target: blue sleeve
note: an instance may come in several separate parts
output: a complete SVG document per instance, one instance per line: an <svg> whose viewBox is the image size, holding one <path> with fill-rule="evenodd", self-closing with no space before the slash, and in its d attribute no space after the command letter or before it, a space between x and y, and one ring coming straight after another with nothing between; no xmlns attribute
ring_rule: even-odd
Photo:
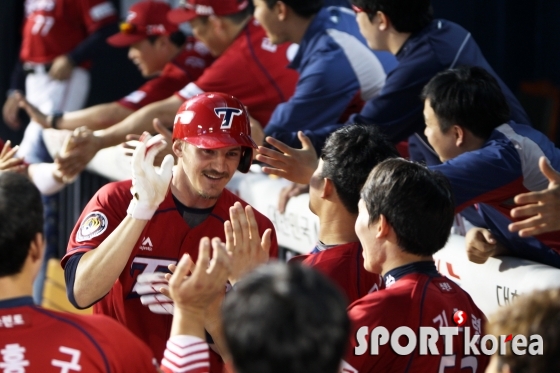
<svg viewBox="0 0 560 373"><path fill-rule="evenodd" d="M450 182L454 196L457 213L468 206L478 203L501 203L517 194L518 190L513 184L523 182L523 175L521 169L521 161L517 152L512 146L489 145L479 150L465 153L440 165L429 166L432 170L441 172Z"/></svg>
<svg viewBox="0 0 560 373"><path fill-rule="evenodd" d="M85 253L81 252L75 254L68 259L64 268L64 275L66 284L66 288L67 296L71 304L78 309L86 309L90 307L98 301L98 300L90 305L84 307L80 307L77 303L74 296L74 288L76 273L79 262L81 258Z"/></svg>
<svg viewBox="0 0 560 373"><path fill-rule="evenodd" d="M22 61L18 58L15 65L10 78L10 84L9 86L10 90L18 90L25 93L25 74Z"/></svg>
<svg viewBox="0 0 560 373"><path fill-rule="evenodd" d="M107 38L117 32L118 28L116 23L113 23L100 28L91 34L79 44L75 49L68 53L68 56L76 66L77 65L84 61L89 60L102 53L108 48L110 48L106 41Z"/></svg>
<svg viewBox="0 0 560 373"><path fill-rule="evenodd" d="M286 102L277 106L269 122L265 128L265 134L276 138L286 132L295 134L300 130L320 130L327 124L336 123L339 119L360 88L357 78L343 51L340 49L336 51L330 51L315 54L310 61L306 62L305 68L301 71L294 95Z"/></svg>

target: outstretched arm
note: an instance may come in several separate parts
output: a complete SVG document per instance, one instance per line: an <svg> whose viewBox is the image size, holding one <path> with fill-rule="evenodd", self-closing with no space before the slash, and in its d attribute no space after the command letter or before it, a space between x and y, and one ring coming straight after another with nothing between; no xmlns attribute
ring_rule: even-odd
<svg viewBox="0 0 560 373"><path fill-rule="evenodd" d="M513 232L518 231L521 237L526 237L560 230L560 173L554 170L550 165L545 157L541 157L539 161L539 166L542 172L550 182L548 188L542 191L520 194L515 197L515 203L526 205L512 209L510 213L513 218L527 218L524 220L516 222L509 225L509 230Z"/></svg>

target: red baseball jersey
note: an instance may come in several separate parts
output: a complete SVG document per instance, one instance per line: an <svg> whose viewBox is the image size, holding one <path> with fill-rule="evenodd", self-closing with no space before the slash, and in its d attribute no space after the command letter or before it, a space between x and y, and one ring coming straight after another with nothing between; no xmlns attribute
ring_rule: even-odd
<svg viewBox="0 0 560 373"><path fill-rule="evenodd" d="M351 303L371 292L379 290L383 287L383 279L380 275L371 273L365 270L361 244L357 242L330 247L325 250L307 255L302 255L294 257L289 261L298 261L305 265L315 268L324 274L336 283L347 297L350 304Z"/></svg>
<svg viewBox="0 0 560 373"><path fill-rule="evenodd" d="M248 108L250 115L263 125L267 124L274 110L278 104L286 101L293 95L298 77L297 71L286 68L289 62L288 55L290 46L285 43L281 45L273 45L267 37L263 28L254 20L251 20L234 41L226 50L210 67L205 70L201 77L194 82L189 84L176 94L186 100L195 95L205 92L222 92L236 97Z"/></svg>
<svg viewBox="0 0 560 373"><path fill-rule="evenodd" d="M177 55L174 59L166 64L160 75L150 80L137 90L116 102L125 107L135 111L151 103L167 98L190 82L194 81L199 78L207 67L211 65L214 59L204 44L192 37L189 37L183 51Z"/></svg>
<svg viewBox="0 0 560 373"><path fill-rule="evenodd" d="M461 373L470 366L472 373L484 373L490 357L482 355L464 355L464 339L465 327L469 327L469 335L482 334L485 320L484 316L466 292L450 280L438 274L433 262L417 262L388 272L385 276L386 289L369 294L350 305L348 311L351 322L350 347L346 355L343 373L361 372L398 372L419 373L430 372ZM453 316L458 309L468 314L466 324L459 329L459 336L453 336L453 346L452 355L445 356L444 335L439 336L437 343L438 354L419 355L420 337L418 333L420 327L432 327L438 330L442 327L455 327ZM402 326L408 327L416 334L418 341L416 347L409 355L398 355L391 347L390 338L394 330ZM383 326L389 331L389 342L380 345L377 354L371 353L370 334L374 328ZM364 326L368 328L365 337L368 343L366 350L362 345L364 341L360 336L358 330ZM408 345L407 337L400 337L400 346Z"/></svg>
<svg viewBox="0 0 560 373"><path fill-rule="evenodd" d="M219 237L225 241L224 222L229 219L229 209L236 201L240 201L244 207L248 204L225 188L211 213L201 224L191 229L178 211L170 191L142 232L123 271L108 294L94 305L94 313L103 314L113 317L123 324L150 346L156 358L162 359L172 322L172 316L155 314L141 304L139 297L135 290L137 276L142 273L167 272L168 264L176 264L184 253L188 253L195 262L197 258L199 243L202 237ZM71 235L66 254L62 260L63 267L70 256L80 252L86 252L99 246L113 231L127 215L127 209L132 197L130 192L131 180L107 184L101 188L86 206ZM268 227L272 229L272 241L271 256L278 256L278 248L274 227L268 218L256 211L255 212L261 236Z"/></svg>
<svg viewBox="0 0 560 373"><path fill-rule="evenodd" d="M77 315L47 310L34 305L31 297L22 297L0 301L0 371L5 372L45 373L76 372L101 372L106 373L147 372L152 373L156 371L155 360L148 346L127 329L111 318L101 315Z"/></svg>
<svg viewBox="0 0 560 373"><path fill-rule="evenodd" d="M20 58L23 62L46 63L51 62L55 58L71 51L90 34L101 27L118 20L116 10L110 0L26 0L25 4L26 14L23 30L23 37Z"/></svg>

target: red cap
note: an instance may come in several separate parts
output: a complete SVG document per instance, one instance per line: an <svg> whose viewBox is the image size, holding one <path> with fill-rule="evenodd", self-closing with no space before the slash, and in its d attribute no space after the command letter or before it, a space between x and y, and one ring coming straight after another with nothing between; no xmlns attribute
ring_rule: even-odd
<svg viewBox="0 0 560 373"><path fill-rule="evenodd" d="M177 25L168 21L167 14L170 10L170 6L165 2L158 0L150 0L148 1L142 1L132 5L129 11L125 22L121 23L120 28L120 32L108 38L107 41L110 45L117 47L125 47L145 39L149 36L158 35L168 35L178 30Z"/></svg>
<svg viewBox="0 0 560 373"><path fill-rule="evenodd" d="M250 136L251 132L248 114L243 104L235 97L221 93L207 92L195 96L183 103L179 109L175 118L173 132L173 139L178 139L186 141L200 148L212 149L238 145L250 148L257 148Z"/></svg>
<svg viewBox="0 0 560 373"><path fill-rule="evenodd" d="M191 21L193 19L200 16L208 16L212 15L223 16L234 14L242 11L249 6L249 0L181 0L180 4L178 8L170 11L168 14L168 19L172 22L178 24Z"/></svg>

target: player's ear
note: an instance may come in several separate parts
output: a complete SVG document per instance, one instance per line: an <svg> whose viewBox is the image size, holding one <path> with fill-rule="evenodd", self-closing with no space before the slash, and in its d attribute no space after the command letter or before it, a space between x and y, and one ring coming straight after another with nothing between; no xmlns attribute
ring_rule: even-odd
<svg viewBox="0 0 560 373"><path fill-rule="evenodd" d="M380 31L384 31L388 30L391 25L391 22L389 18L385 13L381 11L377 11L376 16L379 20L378 27ZM374 18L370 21L373 23Z"/></svg>
<svg viewBox="0 0 560 373"><path fill-rule="evenodd" d="M33 240L31 241L28 256L32 263L42 262L43 257L45 249L45 244L43 234L38 232L35 236Z"/></svg>
<svg viewBox="0 0 560 373"><path fill-rule="evenodd" d="M172 149L175 156L179 158L182 157L183 149L183 141L177 140L175 140L172 145Z"/></svg>
<svg viewBox="0 0 560 373"><path fill-rule="evenodd" d="M328 178L323 178L322 187L321 198L326 199L333 195L336 191L334 184L332 180Z"/></svg>
<svg viewBox="0 0 560 373"><path fill-rule="evenodd" d="M378 219L377 230L375 233L376 234L376 238L383 238L388 236L392 229L392 228L387 219L383 214L380 214Z"/></svg>
<svg viewBox="0 0 560 373"><path fill-rule="evenodd" d="M284 21L286 18L289 10L287 6L284 2L278 0L275 4L273 9L279 21Z"/></svg>
<svg viewBox="0 0 560 373"><path fill-rule="evenodd" d="M465 132L464 128L458 125L454 125L450 128L453 132L455 140L455 147L459 147L465 143Z"/></svg>

